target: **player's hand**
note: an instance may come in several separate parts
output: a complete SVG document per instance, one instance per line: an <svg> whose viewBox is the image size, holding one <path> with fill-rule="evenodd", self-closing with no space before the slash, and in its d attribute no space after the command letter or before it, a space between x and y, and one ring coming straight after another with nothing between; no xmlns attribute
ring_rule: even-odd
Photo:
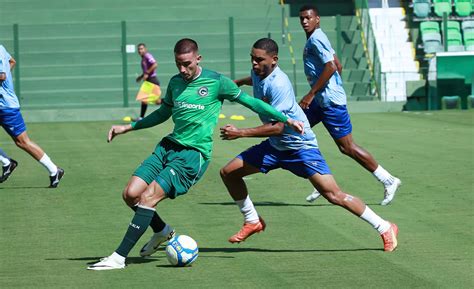
<svg viewBox="0 0 474 289"><path fill-rule="evenodd" d="M233 125L229 124L227 124L227 125L221 128L220 129L220 135L221 139L226 140L233 140L238 138L241 137L239 129Z"/></svg>
<svg viewBox="0 0 474 289"><path fill-rule="evenodd" d="M107 141L110 142L112 141L114 137L120 134L123 134L131 130L132 128L130 124L126 125L116 125L112 126L110 130L109 129L108 137Z"/></svg>
<svg viewBox="0 0 474 289"><path fill-rule="evenodd" d="M142 78L144 81L148 79L149 75L150 74L144 73L142 77Z"/></svg>
<svg viewBox="0 0 474 289"><path fill-rule="evenodd" d="M302 109L308 109L310 105L314 98L314 94L310 93L308 93L300 100L299 104Z"/></svg>
<svg viewBox="0 0 474 289"><path fill-rule="evenodd" d="M301 134L305 133L304 132L304 123L301 121L299 121L289 118L288 117L287 124L292 127L292 129Z"/></svg>

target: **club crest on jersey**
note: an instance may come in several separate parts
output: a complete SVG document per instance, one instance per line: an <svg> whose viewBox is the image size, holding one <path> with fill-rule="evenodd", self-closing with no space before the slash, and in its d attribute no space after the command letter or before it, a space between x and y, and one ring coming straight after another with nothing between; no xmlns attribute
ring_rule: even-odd
<svg viewBox="0 0 474 289"><path fill-rule="evenodd" d="M199 96L204 97L208 95L208 88L205 86L203 86L199 88L198 91L197 90Z"/></svg>

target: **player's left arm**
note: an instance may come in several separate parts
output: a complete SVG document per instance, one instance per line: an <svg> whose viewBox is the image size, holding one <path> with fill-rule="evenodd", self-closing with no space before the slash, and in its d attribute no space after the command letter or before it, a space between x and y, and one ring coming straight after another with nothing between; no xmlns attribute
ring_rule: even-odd
<svg viewBox="0 0 474 289"><path fill-rule="evenodd" d="M146 72L144 72L143 77L142 75L143 80L147 80L149 76L152 72L152 71L156 69L158 65L157 66L157 62L156 62L151 65L149 69L148 68Z"/></svg>
<svg viewBox="0 0 474 289"><path fill-rule="evenodd" d="M240 86L245 85L252 86L253 84L251 76L249 76L247 77L235 80L234 81L236 85L240 87Z"/></svg>
<svg viewBox="0 0 474 289"><path fill-rule="evenodd" d="M266 137L278 135L282 134L284 130L284 123L280 122L274 122L268 123L257 127L251 128L238 128L231 124L228 124L220 129L220 135L223 140L232 140L243 137Z"/></svg>

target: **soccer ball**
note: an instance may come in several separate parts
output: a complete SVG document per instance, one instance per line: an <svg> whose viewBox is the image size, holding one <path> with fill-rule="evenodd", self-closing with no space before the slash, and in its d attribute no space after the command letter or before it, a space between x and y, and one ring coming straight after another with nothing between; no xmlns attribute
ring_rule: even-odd
<svg viewBox="0 0 474 289"><path fill-rule="evenodd" d="M168 241L168 245L166 247L166 252L168 261L174 266L179 266L181 267L189 265L197 259L198 255L198 249L197 244L194 239L188 236L184 235L176 235Z"/></svg>

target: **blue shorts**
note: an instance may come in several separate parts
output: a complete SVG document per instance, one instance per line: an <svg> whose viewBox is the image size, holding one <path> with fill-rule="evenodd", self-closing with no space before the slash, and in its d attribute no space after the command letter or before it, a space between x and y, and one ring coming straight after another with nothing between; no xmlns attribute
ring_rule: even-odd
<svg viewBox="0 0 474 289"><path fill-rule="evenodd" d="M26 131L26 126L23 119L19 108L6 108L4 109L0 109L0 122L2 126L9 135L13 137L17 137L18 136L25 131Z"/></svg>
<svg viewBox="0 0 474 289"><path fill-rule="evenodd" d="M237 156L245 162L259 169L263 173L267 173L272 170L279 168L291 171L294 174L300 177L305 178L312 177L316 172L322 175L327 174L331 174L330 170L319 150L315 148L311 149L292 150L282 151L275 149L270 143L268 139L259 144L251 147Z"/></svg>
<svg viewBox="0 0 474 289"><path fill-rule="evenodd" d="M315 99L311 104L309 108L304 110L309 122L311 127L312 127L322 121L324 125L330 134L334 139L339 139L352 133L352 127L349 114L346 105L340 105L332 104L327 107L321 107Z"/></svg>

